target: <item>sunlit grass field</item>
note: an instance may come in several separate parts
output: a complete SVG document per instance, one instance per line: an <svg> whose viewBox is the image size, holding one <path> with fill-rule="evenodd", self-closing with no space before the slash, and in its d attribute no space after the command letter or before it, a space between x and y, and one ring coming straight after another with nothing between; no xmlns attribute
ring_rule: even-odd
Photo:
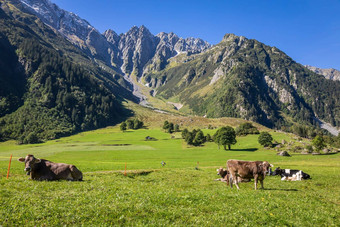
<svg viewBox="0 0 340 227"><path fill-rule="evenodd" d="M294 226L340 226L340 154L314 156L310 155L292 154L292 158L277 156L276 151L264 149L257 143L257 134L244 137L237 137L237 144L229 151L219 149L215 143L207 143L201 147L189 147L181 138L180 133L174 134L175 138L156 127L148 129L132 130L122 133L117 126L83 133L36 145L17 145L12 141L0 143L0 225L5 226L22 225L26 226L95 225L105 226L120 225L144 225L159 226L172 225L233 226L237 225L248 226L264 225L275 226L287 225ZM227 187L225 183L216 181L216 168L225 166L226 161L231 158L245 160L265 160L271 162L275 167L301 169L311 175L312 180L297 182L282 182L279 177L267 177L264 182L265 190L255 191L253 182L241 184L239 189ZM25 166L16 159L32 153L39 158L43 158L56 162L63 162L76 165L84 174L84 182L59 181L55 182L40 182L28 180L23 170ZM292 135L278 132L271 132L275 140L280 141L284 138L287 142L295 139ZM6 179L9 157L13 154L10 178ZM154 137L158 141L145 141L146 136ZM204 129L204 133L214 134L215 130ZM127 176L123 175L126 164ZM162 161L166 162L165 166L160 165Z"/></svg>

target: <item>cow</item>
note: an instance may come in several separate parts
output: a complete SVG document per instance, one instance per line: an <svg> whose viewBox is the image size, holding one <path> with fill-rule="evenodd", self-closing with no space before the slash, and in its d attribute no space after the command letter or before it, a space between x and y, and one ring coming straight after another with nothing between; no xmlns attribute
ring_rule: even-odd
<svg viewBox="0 0 340 227"><path fill-rule="evenodd" d="M297 172L298 173L291 175L293 176L286 176L282 177L282 179L280 180L285 181L283 180L290 181L301 181L302 179L302 171L301 171Z"/></svg>
<svg viewBox="0 0 340 227"><path fill-rule="evenodd" d="M227 162L227 166L228 170L230 173L230 185L232 189L233 184L235 184L237 188L238 189L239 189L238 182L236 177L240 177L244 179L254 179L255 186L255 190L257 190L257 184L259 179L260 181L262 190L264 188L263 185L263 181L266 175L269 171L269 168L274 166L266 161L250 161L232 160L228 160Z"/></svg>
<svg viewBox="0 0 340 227"><path fill-rule="evenodd" d="M215 180L219 181L226 182L227 182L228 185L229 183L229 174L228 170L226 170L223 168L218 168L220 169L216 169L217 173L217 175L219 175L222 177Z"/></svg>
<svg viewBox="0 0 340 227"><path fill-rule="evenodd" d="M281 176L281 178L287 177L291 177L295 174L301 171L301 175L302 175L301 179L310 179L310 175L300 170L284 169L279 168L281 167L277 167L274 171L272 175L274 176L279 175Z"/></svg>
<svg viewBox="0 0 340 227"><path fill-rule="evenodd" d="M73 181L82 181L83 177L82 172L76 168L76 166L63 163L56 163L43 159L39 159L34 157L34 155L29 154L24 158L19 158L18 161L25 163L25 170L32 180L41 180L39 181L45 180L49 181L56 180L61 180L63 179Z"/></svg>
<svg viewBox="0 0 340 227"><path fill-rule="evenodd" d="M219 175L222 177L217 179L215 180L218 181L226 182L228 185L229 183L230 174L229 171L223 168L218 168L220 169L216 169L217 173L217 175ZM237 179L238 183L243 182L250 182L250 179L242 179L241 177L237 177Z"/></svg>

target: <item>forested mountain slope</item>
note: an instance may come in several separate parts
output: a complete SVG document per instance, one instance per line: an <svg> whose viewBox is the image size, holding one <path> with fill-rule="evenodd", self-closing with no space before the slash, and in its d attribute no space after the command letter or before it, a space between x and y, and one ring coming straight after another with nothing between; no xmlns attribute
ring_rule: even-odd
<svg viewBox="0 0 340 227"><path fill-rule="evenodd" d="M101 127L115 123L128 115L128 111L124 110L120 103L120 96L133 99L132 94L117 82L123 78L117 77L115 81L112 76L92 62L89 58L58 34L34 16L22 12L8 1L1 1L0 16L0 124L0 138L5 139L11 138L26 141L30 137L34 138L49 139L83 130Z"/></svg>
<svg viewBox="0 0 340 227"><path fill-rule="evenodd" d="M203 53L193 56L173 58L167 68L161 71L147 74L144 79L155 91L156 96L168 99L177 100L189 108L196 114L212 117L220 117L225 116L242 118L255 121L270 127L280 128L291 125L291 123L315 124L314 117L319 118L336 126L340 126L340 82L328 80L297 63L277 48L268 46L258 41L231 34L226 34L222 42Z"/></svg>

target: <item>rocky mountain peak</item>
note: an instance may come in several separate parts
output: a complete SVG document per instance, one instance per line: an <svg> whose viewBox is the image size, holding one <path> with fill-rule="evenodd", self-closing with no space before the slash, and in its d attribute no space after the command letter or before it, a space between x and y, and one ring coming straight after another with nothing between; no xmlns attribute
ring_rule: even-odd
<svg viewBox="0 0 340 227"><path fill-rule="evenodd" d="M340 71L332 68L328 69L322 69L317 67L306 65L305 66L305 67L314 72L318 74L322 75L327 79L333 80L337 80L340 81Z"/></svg>
<svg viewBox="0 0 340 227"><path fill-rule="evenodd" d="M106 30L103 34L107 41L115 45L117 43L118 43L120 38L117 33L110 29Z"/></svg>

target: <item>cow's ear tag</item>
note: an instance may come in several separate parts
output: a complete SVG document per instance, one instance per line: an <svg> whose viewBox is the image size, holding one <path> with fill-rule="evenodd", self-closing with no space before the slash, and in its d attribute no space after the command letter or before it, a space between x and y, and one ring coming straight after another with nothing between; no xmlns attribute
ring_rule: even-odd
<svg viewBox="0 0 340 227"><path fill-rule="evenodd" d="M18 159L18 161L23 162L25 161L25 158L22 158L22 157Z"/></svg>
<svg viewBox="0 0 340 227"><path fill-rule="evenodd" d="M41 161L41 159L35 159L35 163L40 163Z"/></svg>

